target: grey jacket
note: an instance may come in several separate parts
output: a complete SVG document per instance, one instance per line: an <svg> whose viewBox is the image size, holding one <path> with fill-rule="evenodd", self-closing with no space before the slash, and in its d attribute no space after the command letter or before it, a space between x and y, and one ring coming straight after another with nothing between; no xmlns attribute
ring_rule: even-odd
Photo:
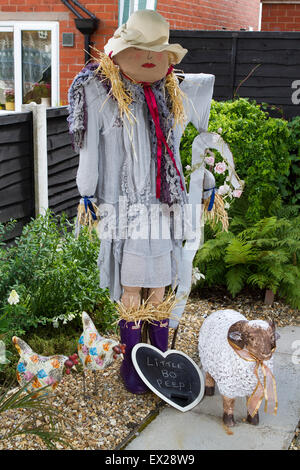
<svg viewBox="0 0 300 470"><path fill-rule="evenodd" d="M152 143L149 128L148 111L146 102L137 91L136 85L131 88L134 99L130 108L137 121L132 126L126 118L120 119L117 102L107 95L107 91L99 80L92 78L83 83L85 100L86 127L80 151L80 158L77 176L77 185L81 196L94 196L103 219L99 225L99 234L101 242L98 264L100 271L100 287L109 288L111 300L119 300L121 295L120 270L124 245L127 251L141 255L146 255L144 241L130 241L114 231L108 221L115 221L118 226L121 213L126 219L125 225L128 229L128 213L134 204L160 204L155 195L156 169L156 162L151 156ZM186 74L180 86L186 97L184 104L187 116L186 123L192 122L199 132L207 130L215 76L206 74ZM151 241L151 255L156 256L171 250L173 256L172 275L173 285L179 281L177 268L181 258L182 244L184 236L177 240L171 232L170 239L161 239ZM174 159L184 181L179 149L180 142L183 131L180 125L174 129Z"/></svg>

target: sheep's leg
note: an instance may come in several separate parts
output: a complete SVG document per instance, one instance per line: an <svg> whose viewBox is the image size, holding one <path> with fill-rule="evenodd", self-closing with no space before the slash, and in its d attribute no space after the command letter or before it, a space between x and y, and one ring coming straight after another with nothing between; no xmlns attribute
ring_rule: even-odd
<svg viewBox="0 0 300 470"><path fill-rule="evenodd" d="M259 423L259 414L257 410L257 413L252 417L250 414L248 410L247 411L247 422L253 425L258 425ZM249 397L246 397L246 398L248 402Z"/></svg>
<svg viewBox="0 0 300 470"><path fill-rule="evenodd" d="M215 391L215 381L208 372L206 372L205 379L205 395L209 396L213 396Z"/></svg>
<svg viewBox="0 0 300 470"><path fill-rule="evenodd" d="M234 409L235 399L233 399L223 396L223 422L226 426L230 426L230 427L235 425L234 414Z"/></svg>

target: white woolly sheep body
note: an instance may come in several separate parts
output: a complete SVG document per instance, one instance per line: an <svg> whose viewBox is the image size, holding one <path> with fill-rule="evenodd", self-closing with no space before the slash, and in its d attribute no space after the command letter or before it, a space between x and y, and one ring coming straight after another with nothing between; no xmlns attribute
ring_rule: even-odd
<svg viewBox="0 0 300 470"><path fill-rule="evenodd" d="M219 389L220 394L229 398L242 397L251 395L257 384L257 379L254 373L256 363L247 361L241 358L228 343L227 336L230 326L235 323L242 320L248 320L243 315L236 311L228 309L215 311L204 321L200 330L198 348L202 366L205 372L208 372L215 381ZM269 326L268 323L261 320L250 321L253 326L258 326L265 329ZM273 358L264 362L272 372L273 366ZM263 385L263 375L259 367L259 376Z"/></svg>

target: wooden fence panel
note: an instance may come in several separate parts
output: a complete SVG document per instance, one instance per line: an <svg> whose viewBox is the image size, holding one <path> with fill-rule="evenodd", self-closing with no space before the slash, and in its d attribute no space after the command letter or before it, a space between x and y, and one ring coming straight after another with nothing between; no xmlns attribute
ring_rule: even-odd
<svg viewBox="0 0 300 470"><path fill-rule="evenodd" d="M48 182L49 208L57 214L65 212L70 219L75 218L77 211L77 207L80 196L77 189L76 182L76 177L79 160L79 156L73 149L71 143L71 138L69 134L67 120L68 111L66 107L47 109L47 142L48 164Z"/></svg>
<svg viewBox="0 0 300 470"><path fill-rule="evenodd" d="M255 100L259 103L264 102L281 109L286 119L290 119L300 114L300 104L292 101L293 91L292 84L295 80L300 80L300 32L248 32L238 31L234 32L228 31L171 31L170 42L174 43L178 42L189 51L182 61L177 67L188 73L210 73L216 76L214 95L214 100L231 100L234 96L247 97ZM271 115L281 117L282 112L270 111Z"/></svg>
<svg viewBox="0 0 300 470"><path fill-rule="evenodd" d="M17 223L13 231L7 233L4 240L8 244L12 242L14 238L20 235L23 227L34 215L34 190L33 155L32 128L32 112L18 113L1 116L0 121L0 222L5 223L12 219L16 219Z"/></svg>

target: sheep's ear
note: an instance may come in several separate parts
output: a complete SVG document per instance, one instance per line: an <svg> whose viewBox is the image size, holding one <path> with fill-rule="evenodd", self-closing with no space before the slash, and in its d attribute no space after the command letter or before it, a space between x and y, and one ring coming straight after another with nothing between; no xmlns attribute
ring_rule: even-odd
<svg viewBox="0 0 300 470"><path fill-rule="evenodd" d="M240 348L244 348L244 342L243 327L245 322L243 321L239 321L234 324L229 328L228 333L228 340L235 344Z"/></svg>
<svg viewBox="0 0 300 470"><path fill-rule="evenodd" d="M276 325L273 319L269 321L268 322L272 329L274 333L275 339L276 342L280 337L279 333L276 330Z"/></svg>
<svg viewBox="0 0 300 470"><path fill-rule="evenodd" d="M274 320L272 319L273 320L269 320L268 322L272 329L275 331L275 327L276 327Z"/></svg>
<svg viewBox="0 0 300 470"><path fill-rule="evenodd" d="M242 335L240 331L233 331L228 334L229 339L230 339L234 342L241 341L242 339Z"/></svg>

